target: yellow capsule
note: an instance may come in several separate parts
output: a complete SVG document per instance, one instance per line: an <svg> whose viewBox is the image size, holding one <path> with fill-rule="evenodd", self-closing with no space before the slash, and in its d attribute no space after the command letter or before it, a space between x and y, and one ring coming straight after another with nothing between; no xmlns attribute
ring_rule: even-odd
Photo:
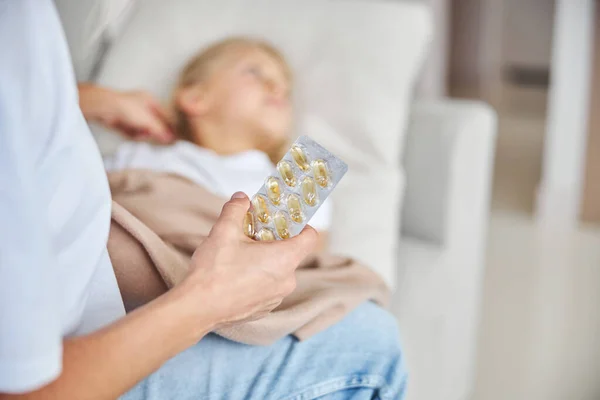
<svg viewBox="0 0 600 400"><path fill-rule="evenodd" d="M287 202L288 211L291 219L297 223L302 223L304 219L303 212L302 214L302 209L299 197L293 194L288 197Z"/></svg>
<svg viewBox="0 0 600 400"><path fill-rule="evenodd" d="M327 165L325 161L321 159L317 160L312 162L313 173L314 177L317 184L325 189L329 184L329 175Z"/></svg>
<svg viewBox="0 0 600 400"><path fill-rule="evenodd" d="M267 180L266 185L267 191L267 195L271 201L274 205L279 205L281 200L281 190L279 182L279 180L273 177L269 177Z"/></svg>
<svg viewBox="0 0 600 400"><path fill-rule="evenodd" d="M244 218L243 223L243 230L245 235L251 238L253 238L255 233L255 229L254 218L253 214L251 212L247 212Z"/></svg>
<svg viewBox="0 0 600 400"><path fill-rule="evenodd" d="M302 182L301 186L303 199L306 204L312 207L317 204L317 191L315 181L309 177L305 177Z"/></svg>
<svg viewBox="0 0 600 400"><path fill-rule="evenodd" d="M275 236L274 234L270 229L266 228L262 228L257 234L257 239L261 241L270 241L275 240Z"/></svg>
<svg viewBox="0 0 600 400"><path fill-rule="evenodd" d="M290 163L284 160L283 160L278 163L277 168L286 185L292 187L296 186L297 181Z"/></svg>
<svg viewBox="0 0 600 400"><path fill-rule="evenodd" d="M303 149L299 146L295 145L293 145L290 151L295 162L301 170L305 172L309 170L310 166L308 162L308 158L305 153Z"/></svg>
<svg viewBox="0 0 600 400"><path fill-rule="evenodd" d="M279 211L275 214L274 219L274 223L277 233L281 239L287 239L291 236L290 235L288 224L288 221L285 214L283 212Z"/></svg>
<svg viewBox="0 0 600 400"><path fill-rule="evenodd" d="M265 223L269 223L270 216L267 201L264 196L258 195L253 198L252 203L255 213L256 217L260 222Z"/></svg>

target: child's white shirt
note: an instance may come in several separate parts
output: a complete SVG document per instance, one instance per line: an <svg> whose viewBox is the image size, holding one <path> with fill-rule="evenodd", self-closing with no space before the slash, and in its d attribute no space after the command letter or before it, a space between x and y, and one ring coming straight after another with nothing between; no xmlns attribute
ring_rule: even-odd
<svg viewBox="0 0 600 400"><path fill-rule="evenodd" d="M273 174L275 168L266 154L257 150L252 150L226 156L217 154L213 151L186 141L178 141L174 144L167 146L157 146L146 143L128 142L120 145L114 156L104 159L106 170L139 169L147 169L155 171L173 173L184 177L200 185L214 194L219 196L228 198L237 191L241 191L251 197L259 190L268 175ZM330 200L326 200L310 221L310 225L320 231L326 231L330 228L332 215Z"/></svg>

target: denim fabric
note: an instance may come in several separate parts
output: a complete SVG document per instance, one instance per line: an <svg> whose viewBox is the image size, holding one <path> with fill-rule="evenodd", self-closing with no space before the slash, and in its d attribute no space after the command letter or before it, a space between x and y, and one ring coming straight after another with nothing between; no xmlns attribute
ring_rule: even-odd
<svg viewBox="0 0 600 400"><path fill-rule="evenodd" d="M372 303L364 303L337 324L301 343L290 336L283 339L268 347L251 346L233 342L213 334L207 336L196 345L176 356L121 398L125 400L156 400L175 399L213 400L217 399L240 400L254 399L259 400L361 400L366 399L403 400L407 378L396 320L391 314Z"/></svg>

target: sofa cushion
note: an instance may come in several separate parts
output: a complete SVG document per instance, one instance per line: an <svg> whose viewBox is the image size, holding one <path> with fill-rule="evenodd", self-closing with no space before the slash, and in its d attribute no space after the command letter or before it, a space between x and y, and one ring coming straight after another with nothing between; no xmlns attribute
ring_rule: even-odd
<svg viewBox="0 0 600 400"><path fill-rule="evenodd" d="M403 189L403 177L400 162L410 99L418 70L425 53L430 30L429 15L425 7L418 2L349 0L343 1L311 0L218 0L146 0L138 3L130 21L107 54L98 77L99 83L121 89L144 88L167 102L180 68L190 56L211 42L232 35L247 35L266 39L282 50L295 71L295 103L297 110L298 133L309 135L347 162L351 170L333 196L336 210L332 238L333 251L356 257L380 272L392 285L399 232L399 214ZM111 153L118 141L102 133L98 139L105 153Z"/></svg>
<svg viewBox="0 0 600 400"><path fill-rule="evenodd" d="M76 76L79 81L89 80L102 56L103 51L127 20L133 8L134 0L54 0L58 12L66 35Z"/></svg>

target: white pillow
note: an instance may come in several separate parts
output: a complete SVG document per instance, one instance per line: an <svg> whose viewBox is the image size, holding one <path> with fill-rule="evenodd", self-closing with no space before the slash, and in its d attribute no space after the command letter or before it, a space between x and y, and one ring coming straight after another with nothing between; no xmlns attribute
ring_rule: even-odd
<svg viewBox="0 0 600 400"><path fill-rule="evenodd" d="M296 73L295 88L299 133L309 135L349 163L350 171L334 194L334 227L332 233L332 247L334 251L354 256L380 272L390 284L394 284L396 249L399 238L399 216L404 182L400 164L410 101L418 70L424 57L431 30L427 9L420 3L399 1L329 0L174 0L146 0L138 3L136 11L107 54L98 78L99 83L121 89L146 89L167 102L180 69L187 59L203 47L218 39L233 35L246 35L268 39L285 54ZM103 133L98 139L105 153L111 153L116 142Z"/></svg>

